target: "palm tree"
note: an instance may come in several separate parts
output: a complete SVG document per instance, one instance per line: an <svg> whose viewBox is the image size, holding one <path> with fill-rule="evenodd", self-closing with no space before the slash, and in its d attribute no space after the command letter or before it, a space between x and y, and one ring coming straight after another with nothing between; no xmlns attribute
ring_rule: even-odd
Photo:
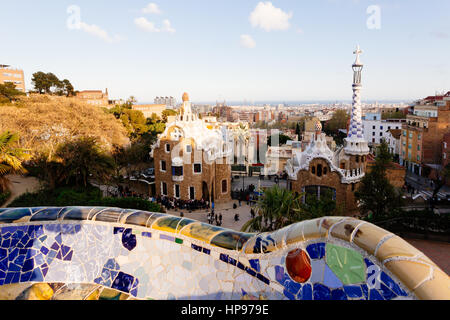
<svg viewBox="0 0 450 320"><path fill-rule="evenodd" d="M8 189L9 180L7 179L6 175L12 173L26 173L26 169L22 166L22 161L30 159L30 156L28 150L16 147L16 145L19 140L19 135L8 131L0 134L0 193L2 193Z"/></svg>
<svg viewBox="0 0 450 320"><path fill-rule="evenodd" d="M59 147L55 155L57 162L61 163L63 167L63 178L67 184L74 182L76 186L88 187L89 179L92 178L100 182L109 180L114 173L114 160L99 147L95 138L83 137L76 140L64 144Z"/></svg>
<svg viewBox="0 0 450 320"><path fill-rule="evenodd" d="M301 216L302 210L300 198L301 196L275 185L265 191L263 195L257 203L256 209L257 215L255 218L249 221L242 227L242 231L248 231L252 232L259 231L270 231L279 229L301 220Z"/></svg>

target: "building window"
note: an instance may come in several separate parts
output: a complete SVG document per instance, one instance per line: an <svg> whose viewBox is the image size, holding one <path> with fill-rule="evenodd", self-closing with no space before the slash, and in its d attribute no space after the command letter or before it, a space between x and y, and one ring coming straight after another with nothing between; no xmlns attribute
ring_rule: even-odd
<svg viewBox="0 0 450 320"><path fill-rule="evenodd" d="M420 155L417 156L417 161L420 161Z"/></svg>
<svg viewBox="0 0 450 320"><path fill-rule="evenodd" d="M418 134L418 140L421 140L421 134Z"/></svg>
<svg viewBox="0 0 450 320"><path fill-rule="evenodd" d="M355 191L355 184L352 184L352 191Z"/></svg>
<svg viewBox="0 0 450 320"><path fill-rule="evenodd" d="M194 164L194 173L196 173L197 174L202 173L202 164Z"/></svg>
<svg viewBox="0 0 450 320"><path fill-rule="evenodd" d="M359 163L360 161L360 160L359 156L356 156L356 163Z"/></svg>
<svg viewBox="0 0 450 320"><path fill-rule="evenodd" d="M376 126L373 126L373 130L377 129L376 128Z"/></svg>
<svg viewBox="0 0 450 320"><path fill-rule="evenodd" d="M222 193L227 193L228 191L228 189L227 180L222 180Z"/></svg>
<svg viewBox="0 0 450 320"><path fill-rule="evenodd" d="M413 139L411 138L413 138L413 133L411 131L409 134L409 138Z"/></svg>
<svg viewBox="0 0 450 320"><path fill-rule="evenodd" d="M186 145L186 151L187 153L191 153L192 151L192 146L190 145Z"/></svg>
<svg viewBox="0 0 450 320"><path fill-rule="evenodd" d="M406 137L407 136L407 132L405 131L403 131L403 136Z"/></svg>
<svg viewBox="0 0 450 320"><path fill-rule="evenodd" d="M328 169L327 167L324 167L323 172L324 175L327 175Z"/></svg>
<svg viewBox="0 0 450 320"><path fill-rule="evenodd" d="M316 174L316 169L314 165L311 170L312 170L312 174Z"/></svg>
<svg viewBox="0 0 450 320"><path fill-rule="evenodd" d="M320 164L318 164L317 169L317 176L320 177L322 176L322 170L323 172L322 168L322 165Z"/></svg>
<svg viewBox="0 0 450 320"><path fill-rule="evenodd" d="M174 185L174 194L175 198L180 198L180 186L178 185Z"/></svg>
<svg viewBox="0 0 450 320"><path fill-rule="evenodd" d="M166 172L167 168L166 170L166 161L162 160L161 159L160 166L160 171L162 172Z"/></svg>
<svg viewBox="0 0 450 320"><path fill-rule="evenodd" d="M165 182L161 182L161 191L162 195L166 196L168 195L167 192L167 184Z"/></svg>
<svg viewBox="0 0 450 320"><path fill-rule="evenodd" d="M182 166L176 167L173 166L172 169L172 175L175 176L183 176L183 168Z"/></svg>
<svg viewBox="0 0 450 320"><path fill-rule="evenodd" d="M340 169L346 170L345 169L345 164L343 161L340 165Z"/></svg>
<svg viewBox="0 0 450 320"><path fill-rule="evenodd" d="M167 144L166 143L165 148L166 153L169 153L171 151L171 147L170 144Z"/></svg>
<svg viewBox="0 0 450 320"><path fill-rule="evenodd" d="M421 148L420 149L420 145L419 146L418 144L417 149L419 152Z"/></svg>
<svg viewBox="0 0 450 320"><path fill-rule="evenodd" d="M373 132L373 136L377 135L375 134L377 133Z"/></svg>
<svg viewBox="0 0 450 320"><path fill-rule="evenodd" d="M189 199L191 200L195 200L195 187L190 187L189 190Z"/></svg>

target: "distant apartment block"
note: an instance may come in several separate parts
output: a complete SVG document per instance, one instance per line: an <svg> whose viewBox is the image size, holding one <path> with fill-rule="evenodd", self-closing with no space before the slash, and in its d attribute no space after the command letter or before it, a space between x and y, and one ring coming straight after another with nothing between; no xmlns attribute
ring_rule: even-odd
<svg viewBox="0 0 450 320"><path fill-rule="evenodd" d="M100 90L89 90L81 91L77 93L76 98L87 103L88 104L96 106L108 107L109 103L108 94L108 90L106 89L104 93Z"/></svg>
<svg viewBox="0 0 450 320"><path fill-rule="evenodd" d="M15 85L16 89L20 91L25 92L25 85L24 74L23 70L15 69L12 68L8 65L4 65L0 64L0 84L11 83Z"/></svg>
<svg viewBox="0 0 450 320"><path fill-rule="evenodd" d="M444 138L450 131L450 91L442 96L428 97L415 103L411 114L407 115L406 123L404 123L402 129L401 145L400 164L407 166L408 170L417 174L422 174L422 169L425 164L431 168L442 165L443 156Z"/></svg>
<svg viewBox="0 0 450 320"><path fill-rule="evenodd" d="M145 118L151 118L153 114L155 114L160 118L162 118L162 115L163 111L167 109L167 108L166 104L151 104L149 105L133 105L132 109L134 110L141 111L144 115Z"/></svg>
<svg viewBox="0 0 450 320"><path fill-rule="evenodd" d="M168 107L175 107L176 105L176 100L175 98L171 96L172 97L156 97L154 100L154 104L157 105L161 105L163 104L167 106Z"/></svg>
<svg viewBox="0 0 450 320"><path fill-rule="evenodd" d="M365 139L369 142L369 146L373 147L379 145L384 139L386 142L389 130L397 130L401 129L403 124L407 120L403 119L394 119L382 120L382 113L366 113L363 119L363 124Z"/></svg>

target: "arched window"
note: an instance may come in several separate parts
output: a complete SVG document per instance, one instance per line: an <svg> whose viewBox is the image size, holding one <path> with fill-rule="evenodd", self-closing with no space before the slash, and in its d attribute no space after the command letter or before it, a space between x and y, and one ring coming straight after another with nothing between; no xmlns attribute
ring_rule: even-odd
<svg viewBox="0 0 450 320"><path fill-rule="evenodd" d="M322 165L320 164L318 164L317 169L317 176L320 177L321 177L323 172L322 167Z"/></svg>
<svg viewBox="0 0 450 320"><path fill-rule="evenodd" d="M358 164L360 160L359 156L356 156L356 161Z"/></svg>
<svg viewBox="0 0 450 320"><path fill-rule="evenodd" d="M324 167L323 171L323 175L327 175L328 171L328 167Z"/></svg>
<svg viewBox="0 0 450 320"><path fill-rule="evenodd" d="M312 174L316 174L316 169L314 165L312 168Z"/></svg>

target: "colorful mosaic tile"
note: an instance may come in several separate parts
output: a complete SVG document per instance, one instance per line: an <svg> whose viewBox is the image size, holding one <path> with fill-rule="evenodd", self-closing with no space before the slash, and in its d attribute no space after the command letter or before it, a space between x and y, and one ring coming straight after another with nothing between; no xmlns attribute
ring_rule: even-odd
<svg viewBox="0 0 450 320"><path fill-rule="evenodd" d="M306 221L304 229L302 223L271 233L256 235L232 231L182 218L168 216L163 214L110 208L59 208L0 209L0 297L27 299L108 299L112 300L135 299L273 299L300 300L332 300L367 299L371 300L412 299L418 298L389 270L370 254L363 256L354 244L331 238L320 238L321 232L316 230L321 221ZM424 289L419 293L424 297L434 297L436 289L431 292ZM308 231L310 240L303 240L296 230ZM336 217L325 220L335 224L340 219ZM438 278L443 285L448 279ZM445 290L438 293L445 298ZM363 241L361 233L357 241ZM285 246L283 238L290 245Z"/></svg>

